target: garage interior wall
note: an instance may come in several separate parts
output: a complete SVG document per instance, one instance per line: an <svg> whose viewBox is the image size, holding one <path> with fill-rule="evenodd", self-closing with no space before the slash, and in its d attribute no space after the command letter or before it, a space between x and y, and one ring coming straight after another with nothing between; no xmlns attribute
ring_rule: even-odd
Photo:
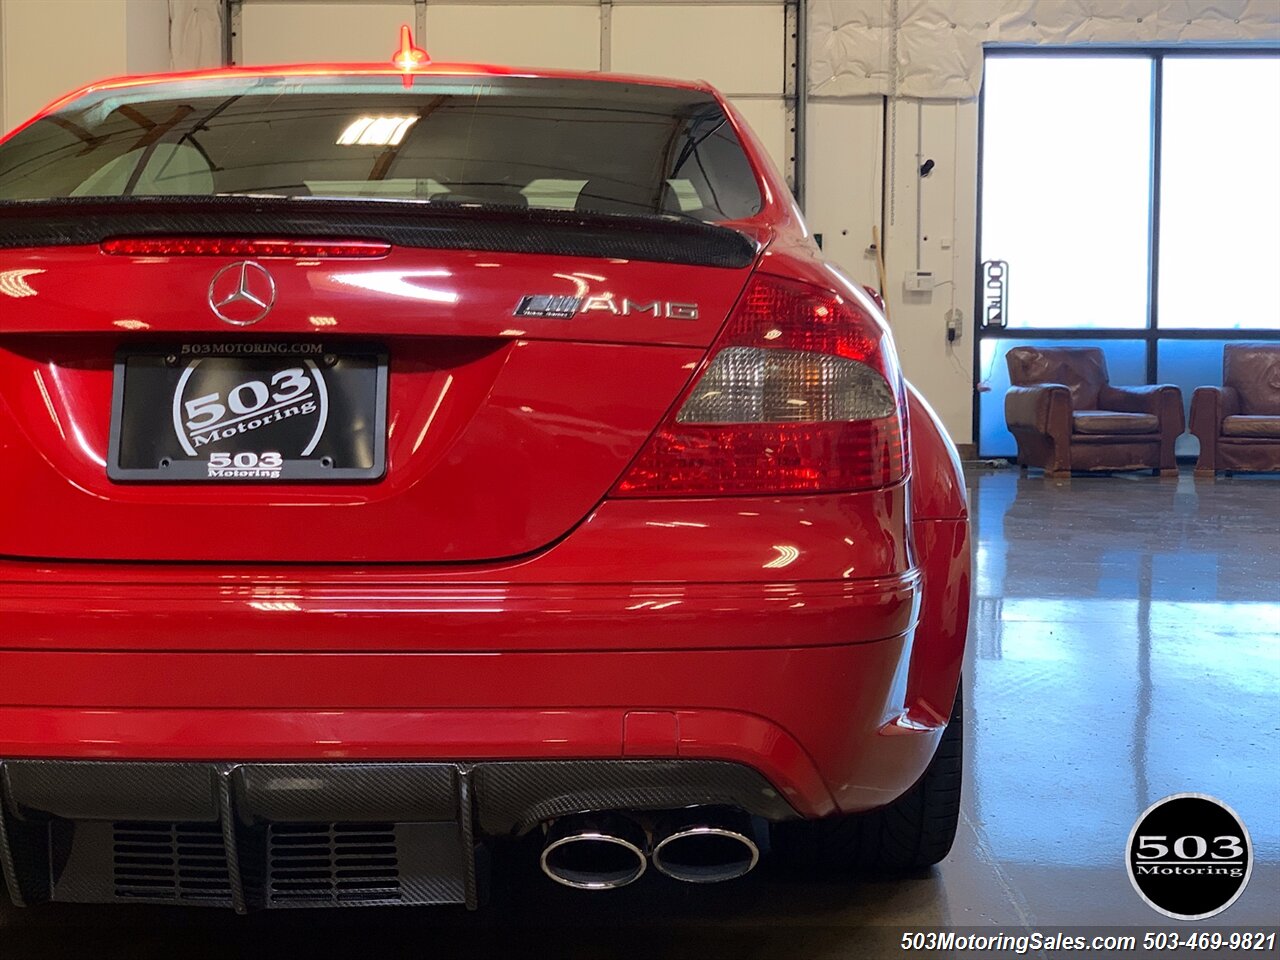
<svg viewBox="0 0 1280 960"><path fill-rule="evenodd" d="M803 179L808 221L829 254L857 281L878 286L871 228L882 232L891 320L905 370L937 410L958 444L972 443L972 350L976 228L978 96L985 44L1166 43L1280 42L1280 4L1269 0L877 0L806 0L807 106ZM787 5L779 0L504 0L246 0L228 5L225 0L0 0L0 130L11 128L53 98L78 84L109 75L216 66L224 62L223 19L230 16L237 63L387 59L400 23L414 23L435 59L621 71L706 79L731 96L783 170L794 155ZM935 274L933 292L907 293L902 279L917 267ZM949 319L960 320L961 339L949 344L945 330ZM926 158L935 162L928 178L917 172Z"/></svg>
<svg viewBox="0 0 1280 960"><path fill-rule="evenodd" d="M169 8L162 0L0 0L0 130L7 130L71 89L105 76L170 70Z"/></svg>

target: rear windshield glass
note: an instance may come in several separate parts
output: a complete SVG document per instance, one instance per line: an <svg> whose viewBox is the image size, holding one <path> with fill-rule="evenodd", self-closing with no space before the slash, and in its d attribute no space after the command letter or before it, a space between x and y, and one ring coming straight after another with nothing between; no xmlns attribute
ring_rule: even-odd
<svg viewBox="0 0 1280 960"><path fill-rule="evenodd" d="M420 78L407 90L398 77L332 78L266 77L162 83L93 93L34 123L0 147L0 200L92 197L245 195L412 200L631 214L669 214L711 221L737 219L757 213L762 203L757 182L731 124L715 99L704 93L650 85L585 80Z"/></svg>

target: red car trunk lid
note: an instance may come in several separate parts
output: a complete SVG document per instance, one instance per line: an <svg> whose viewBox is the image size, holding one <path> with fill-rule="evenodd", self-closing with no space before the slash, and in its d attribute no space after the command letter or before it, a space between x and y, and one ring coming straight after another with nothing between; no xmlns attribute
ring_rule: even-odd
<svg viewBox="0 0 1280 960"><path fill-rule="evenodd" d="M584 519L622 473L688 381L745 284L750 269L524 253L396 248L382 259L261 259L276 285L274 305L260 322L239 329L217 319L209 304L211 279L236 256L110 256L96 245L0 250L0 556L89 560L391 562L479 561L524 555L555 541ZM315 345L340 353L344 344L376 342L389 357L385 475L367 483L123 483L107 478L115 358L120 351L180 345L193 340Z"/></svg>

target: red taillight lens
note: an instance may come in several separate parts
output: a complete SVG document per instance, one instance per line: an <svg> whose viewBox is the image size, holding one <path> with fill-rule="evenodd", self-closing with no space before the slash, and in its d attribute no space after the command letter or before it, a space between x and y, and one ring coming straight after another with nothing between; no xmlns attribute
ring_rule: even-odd
<svg viewBox="0 0 1280 960"><path fill-rule="evenodd" d="M102 242L101 249L108 254L138 256L228 256L301 259L322 258L374 258L386 256L390 250L389 243L366 240L313 240L278 238L196 237L155 237L110 238Z"/></svg>
<svg viewBox="0 0 1280 960"><path fill-rule="evenodd" d="M690 496L830 492L873 488L892 484L904 476L903 411L897 364L882 329L860 306L833 292L776 276L756 275L716 345L713 356L667 422L659 429L614 491L614 496Z"/></svg>

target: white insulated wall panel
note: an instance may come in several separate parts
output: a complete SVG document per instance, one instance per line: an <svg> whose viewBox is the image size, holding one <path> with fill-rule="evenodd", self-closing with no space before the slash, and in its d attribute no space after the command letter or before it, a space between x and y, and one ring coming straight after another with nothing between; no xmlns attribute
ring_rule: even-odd
<svg viewBox="0 0 1280 960"><path fill-rule="evenodd" d="M968 99L976 96L981 82L984 44L1134 44L1208 42L1280 42L1280 3L1275 0L899 0L896 5L886 0L809 0L809 91L820 96L896 95L914 98Z"/></svg>
<svg viewBox="0 0 1280 960"><path fill-rule="evenodd" d="M170 57L173 69L181 71L216 68L223 65L224 45L222 21L223 9L219 0L169 0L167 12L170 23Z"/></svg>

